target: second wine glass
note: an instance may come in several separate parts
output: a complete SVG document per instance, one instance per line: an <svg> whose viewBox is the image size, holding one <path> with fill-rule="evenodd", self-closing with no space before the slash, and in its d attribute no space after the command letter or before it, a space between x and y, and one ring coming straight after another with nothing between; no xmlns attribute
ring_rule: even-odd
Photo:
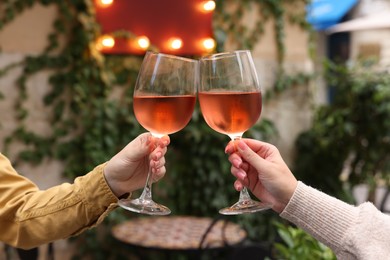
<svg viewBox="0 0 390 260"><path fill-rule="evenodd" d="M214 130L220 133L228 135L233 141L241 138L244 132L251 128L259 119L262 109L262 94L253 60L250 52L245 50L214 54L200 59L200 84L198 96L202 114L207 124ZM239 201L230 207L222 209L219 212L226 215L234 215L246 213L252 213L272 208L272 205L252 200L246 187L240 193Z"/></svg>
<svg viewBox="0 0 390 260"><path fill-rule="evenodd" d="M142 63L134 91L133 102L134 112L138 122L154 136L158 138L170 134L174 133L184 128L190 120L195 106L196 98L196 92L198 80L198 61L191 59L159 53L147 52ZM121 207L134 212L152 215L166 215L171 213L170 209L163 205L157 203L152 200L152 190L151 171L150 168L144 189L141 195L138 199L123 199L118 202Z"/></svg>

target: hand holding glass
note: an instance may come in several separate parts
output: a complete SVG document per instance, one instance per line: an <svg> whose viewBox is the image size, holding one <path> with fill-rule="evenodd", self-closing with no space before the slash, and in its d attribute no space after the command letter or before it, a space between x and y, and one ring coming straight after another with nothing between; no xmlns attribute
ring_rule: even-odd
<svg viewBox="0 0 390 260"><path fill-rule="evenodd" d="M233 140L240 139L245 131L252 127L259 119L262 109L262 95L260 86L250 51L243 50L231 52L215 54L210 56L204 57L200 60L200 88L198 96L202 114L207 124L214 130L220 133L228 135ZM220 210L220 214L233 215L256 212L272 208L272 205L255 201L251 199L247 189L245 187L240 193L239 201L232 206Z"/></svg>
<svg viewBox="0 0 390 260"><path fill-rule="evenodd" d="M198 79L198 61L181 57L159 53L147 52L141 66L134 91L134 96L133 100L134 112L138 122L154 136L159 138L165 135L174 133L184 128L190 120L195 106L196 98L196 91ZM152 215L167 215L171 212L168 208L153 201L151 189L152 183L151 176L150 168L144 189L139 199L125 199L118 201L121 207L134 212Z"/></svg>

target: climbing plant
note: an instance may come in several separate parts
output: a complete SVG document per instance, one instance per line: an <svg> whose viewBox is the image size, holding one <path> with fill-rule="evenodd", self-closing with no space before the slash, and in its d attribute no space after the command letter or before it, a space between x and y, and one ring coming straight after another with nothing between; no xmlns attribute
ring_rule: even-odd
<svg viewBox="0 0 390 260"><path fill-rule="evenodd" d="M19 152L15 162L22 161L38 164L45 158L53 158L64 162L64 174L71 178L84 174L97 165L107 160L126 144L144 130L137 122L132 112L132 91L142 57L134 55L102 55L95 47L95 42L101 34L100 28L95 18L93 0L4 0L0 8L0 30L26 10L37 4L56 6L58 15L53 24L53 30L48 36L46 49L38 55L28 55L22 61L10 64L0 69L0 77L17 68L22 68L22 72L15 82L18 95L15 104L16 117L18 124L15 130L4 140L6 149L16 142L25 143L25 148ZM229 139L214 132L206 126L197 107L190 124L183 130L171 136L171 143L167 158L168 175L157 185L156 194L178 214L188 214L210 216L215 216L219 208L235 200L237 195L232 186L232 178L229 172L229 164L223 150ZM309 28L305 21L303 8L291 8L295 5L304 5L306 0L217 0L213 25L218 51L224 51L228 43L239 49L253 49L265 32L264 23L273 20L279 68L279 77L272 92L276 93L296 84L300 80L308 80L306 76L291 77L285 76L282 68L285 50L284 37L284 28L286 21L300 25L305 31ZM29 97L27 83L32 76L43 71L49 71L48 81L50 86L42 102L52 111L47 115L51 126L50 133L44 136L31 130L26 123L30 111L25 107ZM250 238L262 239L270 233L271 225L264 222L270 215L239 216L236 220L249 227ZM276 134L276 130L271 121L265 119L245 135L265 139ZM87 232L81 239L86 249L79 252L90 253L100 248L99 255L104 248L91 243L91 235ZM123 218L121 211L117 211L106 220L108 226ZM248 12L257 12L250 28L246 24L245 17ZM126 37L132 37L131 32L118 31L117 34ZM299 14L295 10L303 10ZM107 250L107 255L113 250ZM260 229L253 229L254 225Z"/></svg>
<svg viewBox="0 0 390 260"><path fill-rule="evenodd" d="M298 25L307 32L311 32L311 27L305 19L305 5L310 1L302 0L295 0L291 1L279 0L231 0L227 1L221 0L216 0L217 6L214 25L214 29L217 41L222 44L218 45L222 50L226 40L231 40L233 45L239 49L253 49L261 39L265 32L265 24L270 21L273 23L274 37L277 48L277 60L280 64L284 61L285 47L284 41L285 35L285 28L286 22ZM255 14L250 17L247 15L251 13Z"/></svg>
<svg viewBox="0 0 390 260"><path fill-rule="evenodd" d="M343 65L327 62L325 68L325 76L332 90L330 103L319 107L315 111L312 127L298 136L296 145L297 151L297 157L295 161L295 172L303 181L316 187L320 187L327 193L354 202L352 198L347 196L355 185L366 183L369 189L367 200L375 202L376 188L380 186L389 187L390 171L389 155L390 145L390 124L388 119L390 115L390 78L387 71L383 71L366 64Z"/></svg>

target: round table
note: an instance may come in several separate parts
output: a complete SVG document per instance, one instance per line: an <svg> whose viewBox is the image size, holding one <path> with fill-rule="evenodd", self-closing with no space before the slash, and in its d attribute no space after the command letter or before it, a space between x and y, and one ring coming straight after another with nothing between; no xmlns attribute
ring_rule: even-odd
<svg viewBox="0 0 390 260"><path fill-rule="evenodd" d="M132 246L150 249L173 250L189 250L221 249L233 245L235 245L243 241L247 235L246 231L238 225L234 223L219 219L212 220L212 218L188 216L162 216L154 217L141 217L124 222L113 227L112 233L115 238L124 243Z"/></svg>

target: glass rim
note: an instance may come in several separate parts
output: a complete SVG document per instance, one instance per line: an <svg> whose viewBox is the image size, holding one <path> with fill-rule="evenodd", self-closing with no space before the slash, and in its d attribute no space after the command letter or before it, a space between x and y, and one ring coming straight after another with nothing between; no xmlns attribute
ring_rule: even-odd
<svg viewBox="0 0 390 260"><path fill-rule="evenodd" d="M236 50L234 51L230 51L218 53L211 54L201 57L200 60L207 60L218 59L222 57L237 56L235 55L243 53L247 53L251 54L250 50Z"/></svg>
<svg viewBox="0 0 390 260"><path fill-rule="evenodd" d="M185 57L175 55L171 54L164 53L153 51L147 51L145 55L156 55L168 58L180 60L191 62L198 62L198 60Z"/></svg>

